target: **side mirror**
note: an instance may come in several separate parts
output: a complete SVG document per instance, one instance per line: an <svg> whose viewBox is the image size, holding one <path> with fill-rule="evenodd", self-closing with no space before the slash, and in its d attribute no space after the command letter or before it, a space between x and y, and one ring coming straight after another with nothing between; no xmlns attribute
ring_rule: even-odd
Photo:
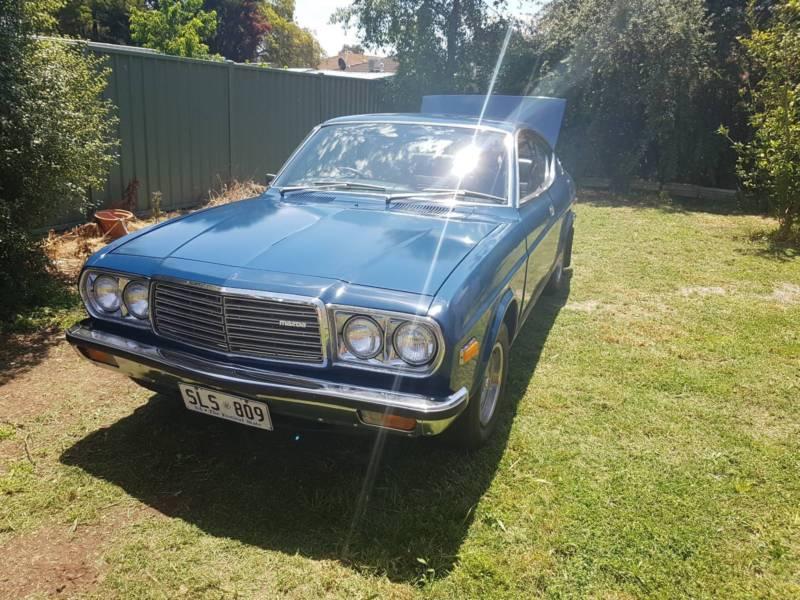
<svg viewBox="0 0 800 600"><path fill-rule="evenodd" d="M275 173L267 173L265 177L265 182L268 187L272 182L275 179L276 175Z"/></svg>

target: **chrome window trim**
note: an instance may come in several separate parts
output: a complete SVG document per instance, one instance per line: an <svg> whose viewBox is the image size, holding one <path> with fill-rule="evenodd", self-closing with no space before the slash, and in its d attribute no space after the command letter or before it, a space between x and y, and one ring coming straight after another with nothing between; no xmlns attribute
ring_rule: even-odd
<svg viewBox="0 0 800 600"><path fill-rule="evenodd" d="M271 358L240 353L223 351L185 342L180 342L189 347L226 356L267 362L277 364L286 364L316 368L324 368L330 364L330 338L327 312L324 304L319 298L268 291L222 286L167 276L157 276L151 278L150 295L151 306L153 306L156 283L161 282L170 283L203 289L218 293L222 296L234 296L245 298L284 301L290 301L312 305L316 309L320 332L320 341L323 360L319 362L296 361ZM153 325L152 331L158 338L171 339L158 333Z"/></svg>
<svg viewBox="0 0 800 600"><path fill-rule="evenodd" d="M422 125L461 128L499 133L513 142L506 148L508 165L506 170L507 192L506 202L502 204L488 202L484 203L459 200L457 203L472 206L485 206L497 208L506 208L513 207L514 176L512 172L512 166L515 172L516 148L514 134L502 128L478 124L453 123L453 124L422 120L416 121L367 120L356 120L358 121L328 122L318 125L312 130L284 163L269 186L281 187L277 183L282 174L299 152L321 128L349 125L388 124ZM371 192L363 190L345 190L353 193L363 195L373 194L380 195L380 192ZM343 190L336 190L337 195ZM518 175L517 177L517 191L518 189ZM318 190L322 192L327 190Z"/></svg>
<svg viewBox="0 0 800 600"><path fill-rule="evenodd" d="M447 123L439 121L422 119L413 121L384 119L360 119L358 120L353 120L333 122L326 122L318 126L319 128L333 126L337 126L351 124L396 124L425 125L483 130L496 132L506 134L511 134L509 130L491 125L462 123Z"/></svg>
<svg viewBox="0 0 800 600"><path fill-rule="evenodd" d="M287 167L300 151L321 128L324 125L316 125L306 136L290 155L284 162L268 186L264 193L274 186L279 187L275 185Z"/></svg>
<svg viewBox="0 0 800 600"><path fill-rule="evenodd" d="M130 325L139 329L145 329L153 331L151 308L152 281L149 277L102 268L88 267L83 270L79 279L78 289L83 304L88 314L93 318L113 323ZM122 284L120 290L120 308L114 313L108 313L97 309L93 300L89 295L87 281L92 274L97 275L110 275L116 277ZM132 281L140 281L146 283L148 287L148 313L147 318L143 319L129 313L123 297L125 286Z"/></svg>
<svg viewBox="0 0 800 600"><path fill-rule="evenodd" d="M332 364L367 371L399 375L416 378L427 377L437 372L443 363L446 352L444 337L439 323L431 317L423 315L337 304L328 304L327 308L330 314L332 351ZM340 338L337 318L341 319L342 327L353 315L362 315L371 318L377 322L383 331L382 360L375 359L341 358L340 349L344 343ZM399 325L387 326L391 320L405 322L419 322L431 327L437 342L437 353L431 363L417 367L410 365L397 356L394 347L393 333Z"/></svg>
<svg viewBox="0 0 800 600"><path fill-rule="evenodd" d="M516 131L514 138L514 161L516 177L516 188L517 208L541 196L550 189L556 178L555 167L555 163L558 159L554 151L546 141L535 131L531 129L521 128ZM546 184L534 192L528 194L524 197L520 197L520 182L519 169L517 168L519 157L518 153L519 143L519 136L523 133L530 133L547 147L550 158L546 176Z"/></svg>

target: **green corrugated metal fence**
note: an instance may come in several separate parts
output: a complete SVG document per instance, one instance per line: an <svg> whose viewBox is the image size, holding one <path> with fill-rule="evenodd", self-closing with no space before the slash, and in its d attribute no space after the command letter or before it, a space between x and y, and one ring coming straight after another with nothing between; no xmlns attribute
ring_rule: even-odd
<svg viewBox="0 0 800 600"><path fill-rule="evenodd" d="M318 123L338 115L379 112L381 81L294 72L255 66L172 57L137 49L90 43L89 50L106 57L111 71L107 95L118 108L120 149L119 163L111 170L105 189L92 191L93 199L104 207L119 203L126 187L134 179L139 182L137 205L139 210L149 209L153 192L162 192L162 210L194 205L205 199L209 191L232 179L262 181L266 172L275 171L307 133Z"/></svg>

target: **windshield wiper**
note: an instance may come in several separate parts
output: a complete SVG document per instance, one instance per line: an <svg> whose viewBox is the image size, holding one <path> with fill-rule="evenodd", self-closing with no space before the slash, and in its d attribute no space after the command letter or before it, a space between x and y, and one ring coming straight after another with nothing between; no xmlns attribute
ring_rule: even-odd
<svg viewBox="0 0 800 600"><path fill-rule="evenodd" d="M417 197L423 197L428 198L435 197L438 201L442 196L445 201L447 197L458 196L464 197L466 196L492 200L505 203L506 199L495 195L471 190L459 189L431 188L426 188L419 191L413 192L394 194L387 196L387 204L395 200Z"/></svg>
<svg viewBox="0 0 800 600"><path fill-rule="evenodd" d="M276 188L280 194L282 199L286 193L305 190L314 189L314 186L304 185L297 185L295 186L287 186Z"/></svg>
<svg viewBox="0 0 800 600"><path fill-rule="evenodd" d="M378 185L358 182L340 181L315 181L310 184L290 186L286 186L281 188L277 188L282 198L286 193L298 191L331 188L342 187L348 189L357 189L371 191L386 192L388 188Z"/></svg>
<svg viewBox="0 0 800 600"><path fill-rule="evenodd" d="M388 190L388 188L384 186L355 181L356 182L346 181L313 181L314 186L327 187L343 187L349 189L353 189L370 190L384 192Z"/></svg>
<svg viewBox="0 0 800 600"><path fill-rule="evenodd" d="M423 192L439 193L444 194L449 194L461 196L466 196L491 200L505 203L506 199L499 196L478 191L466 189L433 188L424 188Z"/></svg>

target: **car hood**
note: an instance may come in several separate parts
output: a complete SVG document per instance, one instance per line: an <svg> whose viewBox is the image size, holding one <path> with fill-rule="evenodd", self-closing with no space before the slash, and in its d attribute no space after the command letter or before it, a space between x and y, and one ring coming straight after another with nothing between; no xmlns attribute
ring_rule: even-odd
<svg viewBox="0 0 800 600"><path fill-rule="evenodd" d="M155 228L114 248L113 253L166 260L174 258L243 268L336 279L355 284L421 294L433 295L456 266L498 224L486 219L448 219L400 213L376 205L374 198L365 202L323 203L283 202L269 197L262 197L197 212Z"/></svg>

